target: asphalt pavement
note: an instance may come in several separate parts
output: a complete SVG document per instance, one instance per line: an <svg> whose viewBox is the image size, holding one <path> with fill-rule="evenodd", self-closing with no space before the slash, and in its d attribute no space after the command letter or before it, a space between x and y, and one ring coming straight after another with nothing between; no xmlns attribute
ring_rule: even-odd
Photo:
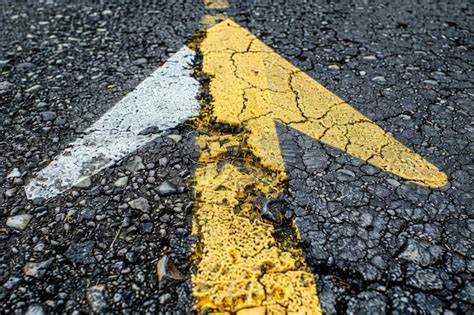
<svg viewBox="0 0 474 315"><path fill-rule="evenodd" d="M447 185L435 189L411 183L316 140L284 124L276 124L288 181L278 200L269 204L269 211L280 212L285 219L272 223L277 231L296 223L308 266L315 276L321 307L325 313L457 314L474 312L474 248L472 127L474 20L473 5L468 1L372 1L345 1L336 4L323 1L231 1L228 9L209 10L199 1L122 1L106 4L95 1L21 1L0 3L0 221L0 312L5 314L94 313L133 313L190 314L194 304L191 275L196 270L191 246L200 240L192 234L195 175L200 151L195 139L203 133L187 122L163 132L155 140L81 184L49 200L28 200L23 187L85 130L202 29L201 18L206 14L223 13L247 29L296 66L328 88L410 148L434 164L449 177Z"/></svg>

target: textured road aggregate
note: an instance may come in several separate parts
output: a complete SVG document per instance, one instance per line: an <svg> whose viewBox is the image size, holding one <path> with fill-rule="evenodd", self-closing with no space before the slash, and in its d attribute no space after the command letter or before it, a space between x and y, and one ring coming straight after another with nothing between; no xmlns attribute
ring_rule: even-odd
<svg viewBox="0 0 474 315"><path fill-rule="evenodd" d="M409 183L278 123L277 128L288 175L287 189L265 214L270 220L279 211L287 218L275 226L295 220L308 263L316 277L322 308L327 313L457 314L474 312L473 136L472 106L474 91L474 11L469 1L372 1L343 1L335 4L324 1L233 1L226 14L296 65L449 175L449 184L437 190ZM27 200L22 187L83 131L185 43L199 28L199 21L206 12L200 1L121 1L114 4L100 4L95 1L5 2L0 5L0 248L0 314L93 313L190 313L193 303L191 284L191 225L193 206L193 175L200 152L194 140L198 133L186 124L169 131L113 167L103 171L52 200Z"/></svg>

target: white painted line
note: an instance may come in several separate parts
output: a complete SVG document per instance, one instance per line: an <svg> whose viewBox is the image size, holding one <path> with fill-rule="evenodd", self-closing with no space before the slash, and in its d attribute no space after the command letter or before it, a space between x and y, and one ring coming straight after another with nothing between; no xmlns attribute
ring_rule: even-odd
<svg viewBox="0 0 474 315"><path fill-rule="evenodd" d="M89 128L85 131L85 135L76 140L36 176L25 188L26 194L30 200L38 197L47 199L55 196L76 185L80 186L82 181L86 178L113 164L135 150L151 141L158 136L156 129L163 130L176 126L200 110L200 106L196 96L200 85L193 77L192 63L195 56L195 52L184 46L163 65L137 86L133 91L128 94ZM149 134L146 130L154 132Z"/></svg>

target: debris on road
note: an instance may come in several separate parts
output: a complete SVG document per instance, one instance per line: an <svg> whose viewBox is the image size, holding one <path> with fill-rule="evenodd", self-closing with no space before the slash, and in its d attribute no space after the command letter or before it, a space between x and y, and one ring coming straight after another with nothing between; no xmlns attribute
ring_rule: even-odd
<svg viewBox="0 0 474 315"><path fill-rule="evenodd" d="M156 270L158 279L159 287L160 289L165 287L168 283L175 281L179 281L187 278L178 270L173 262L169 257L165 255L157 262L156 266Z"/></svg>
<svg viewBox="0 0 474 315"><path fill-rule="evenodd" d="M21 215L12 216L7 218L6 225L8 227L20 230L24 230L29 223L32 217L32 215L28 214L19 214Z"/></svg>

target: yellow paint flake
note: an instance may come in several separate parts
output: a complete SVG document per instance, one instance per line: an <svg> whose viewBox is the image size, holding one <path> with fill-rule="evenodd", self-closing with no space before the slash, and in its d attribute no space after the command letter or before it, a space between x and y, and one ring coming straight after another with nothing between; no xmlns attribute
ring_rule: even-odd
<svg viewBox="0 0 474 315"><path fill-rule="evenodd" d="M228 0L204 0L204 5L206 9L226 9L230 6Z"/></svg>

